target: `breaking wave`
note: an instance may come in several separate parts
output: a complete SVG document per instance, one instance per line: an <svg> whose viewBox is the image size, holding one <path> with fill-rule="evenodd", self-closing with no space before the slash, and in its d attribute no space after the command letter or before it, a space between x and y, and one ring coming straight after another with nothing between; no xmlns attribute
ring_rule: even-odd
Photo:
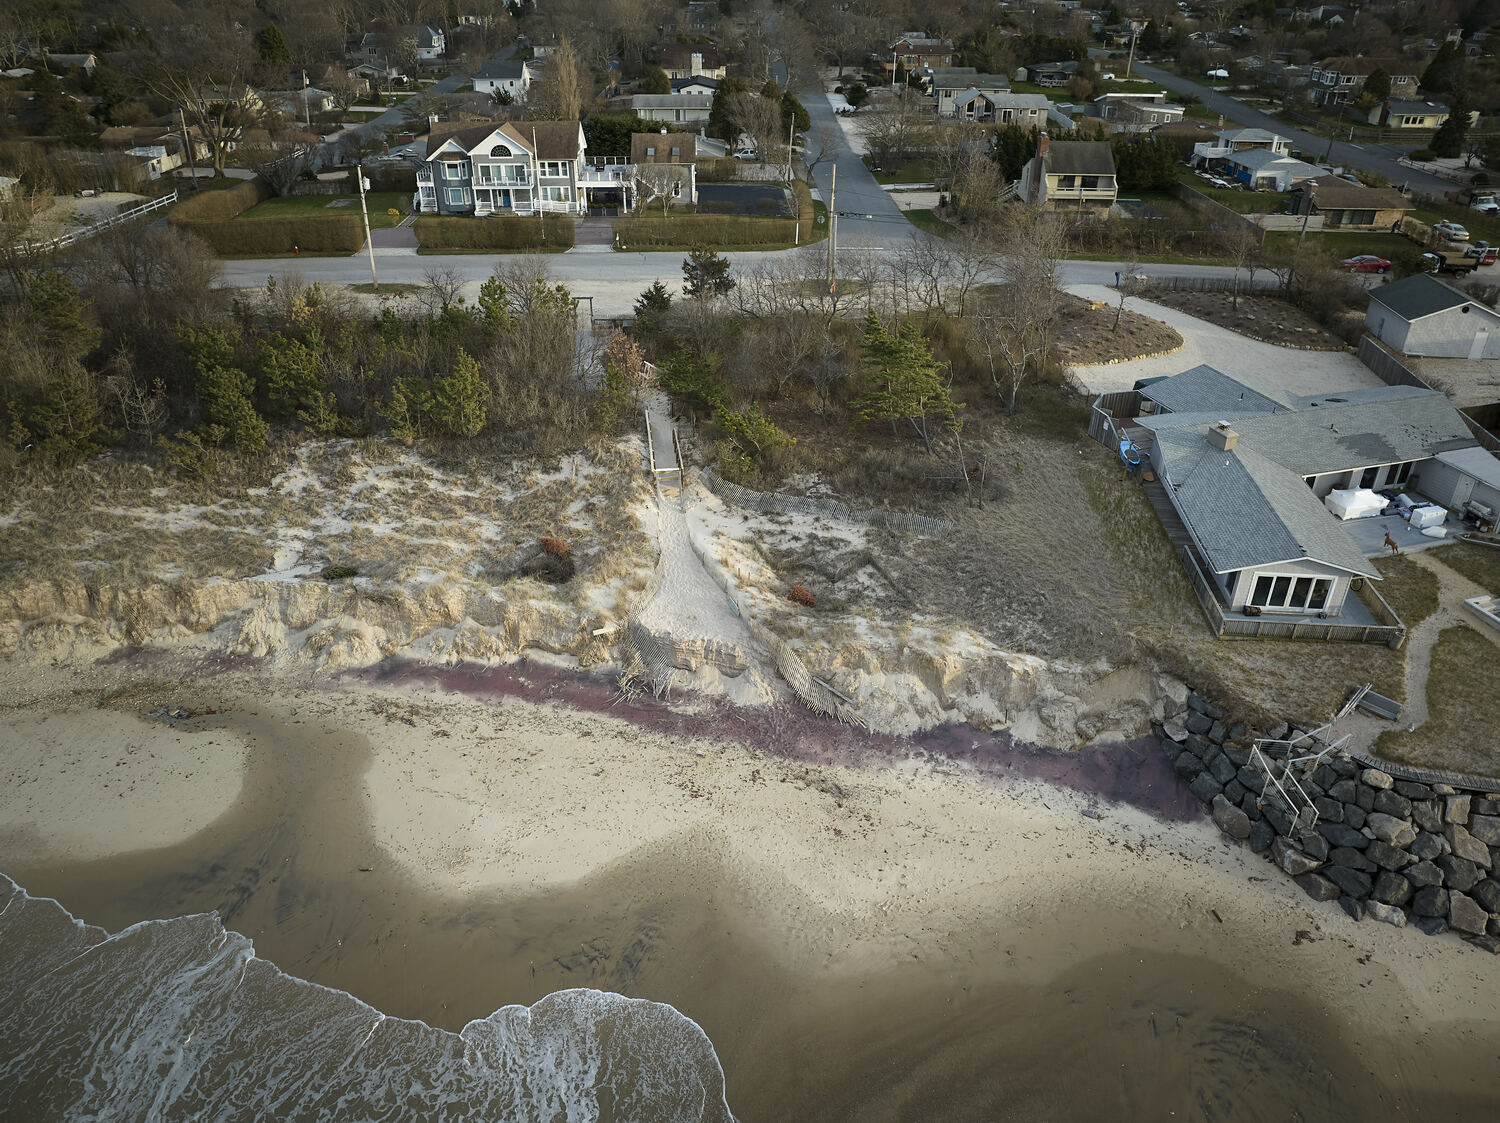
<svg viewBox="0 0 1500 1123"><path fill-rule="evenodd" d="M529 1007L507 1006L455 1033L384 1015L349 994L292 977L255 955L250 939L224 929L214 913L138 923L114 935L75 919L56 901L34 897L0 874L0 1117L20 1119L404 1120L418 1118L576 1123L635 1119L731 1122L719 1060L703 1029L669 1005L584 988L554 992Z"/></svg>

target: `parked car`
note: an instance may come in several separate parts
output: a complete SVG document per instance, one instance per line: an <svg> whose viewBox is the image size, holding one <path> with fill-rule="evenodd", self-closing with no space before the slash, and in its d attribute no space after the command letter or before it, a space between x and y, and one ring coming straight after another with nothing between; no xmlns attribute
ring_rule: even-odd
<svg viewBox="0 0 1500 1123"><path fill-rule="evenodd" d="M1359 255L1343 260L1340 264L1342 268L1356 272L1385 274L1391 269L1391 261L1372 255Z"/></svg>
<svg viewBox="0 0 1500 1123"><path fill-rule="evenodd" d="M1469 234L1466 228L1458 223L1450 221L1443 221L1434 224L1432 228L1433 232L1446 241L1455 242L1465 242L1469 240Z"/></svg>
<svg viewBox="0 0 1500 1123"><path fill-rule="evenodd" d="M733 159L752 161L757 159L757 154L755 150L751 149L740 149L733 153Z"/></svg>

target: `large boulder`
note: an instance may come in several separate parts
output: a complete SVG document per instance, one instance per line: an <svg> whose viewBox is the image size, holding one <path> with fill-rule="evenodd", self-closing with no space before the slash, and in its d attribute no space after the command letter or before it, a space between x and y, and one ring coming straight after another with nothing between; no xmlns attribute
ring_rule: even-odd
<svg viewBox="0 0 1500 1123"><path fill-rule="evenodd" d="M1371 877L1363 872L1340 866L1328 865L1319 872L1335 883L1343 893L1360 900L1366 899L1371 895L1373 884Z"/></svg>
<svg viewBox="0 0 1500 1123"><path fill-rule="evenodd" d="M1376 791L1373 803L1373 810L1385 814L1402 819L1410 819L1412 812L1412 801L1391 790Z"/></svg>
<svg viewBox="0 0 1500 1123"><path fill-rule="evenodd" d="M1185 749L1174 761L1173 769L1176 774L1185 780L1191 780L1204 771L1205 767L1201 759L1190 751Z"/></svg>
<svg viewBox="0 0 1500 1123"><path fill-rule="evenodd" d="M1232 804L1221 794L1213 798L1211 815L1215 823L1222 832L1238 840L1245 840L1249 838L1251 830L1251 822L1247 814L1240 808Z"/></svg>
<svg viewBox="0 0 1500 1123"><path fill-rule="evenodd" d="M1219 784L1209 772L1205 771L1195 776L1189 785L1190 791L1202 802L1209 803L1217 796L1221 795L1222 790Z"/></svg>
<svg viewBox="0 0 1500 1123"><path fill-rule="evenodd" d="M1305 830L1298 835L1298 843L1303 852L1309 856L1319 861L1327 861L1331 848L1327 840L1315 831Z"/></svg>
<svg viewBox="0 0 1500 1123"><path fill-rule="evenodd" d="M1250 835L1246 842L1252 852L1259 854L1267 852L1277 837L1273 828L1263 819L1257 819L1252 822Z"/></svg>
<svg viewBox="0 0 1500 1123"><path fill-rule="evenodd" d="M1471 815L1467 827L1470 834L1475 838L1490 846L1500 845L1500 817L1476 815Z"/></svg>
<svg viewBox="0 0 1500 1123"><path fill-rule="evenodd" d="M1451 825L1447 828L1446 836L1454 854L1488 870L1493 862L1488 847L1470 834L1463 826Z"/></svg>
<svg viewBox="0 0 1500 1123"><path fill-rule="evenodd" d="M1422 830L1433 832L1439 832L1442 828L1442 809L1440 804L1430 800L1422 800L1413 803L1411 816L1414 823Z"/></svg>
<svg viewBox="0 0 1500 1123"><path fill-rule="evenodd" d="M1193 712L1207 717L1211 720L1219 720L1225 716L1225 711L1220 707L1215 705L1196 691L1191 691L1187 698L1187 707Z"/></svg>
<svg viewBox="0 0 1500 1123"><path fill-rule="evenodd" d="M1343 805L1345 810L1344 819L1345 823L1356 830L1362 829L1366 821L1367 811L1356 803L1347 803Z"/></svg>
<svg viewBox="0 0 1500 1123"><path fill-rule="evenodd" d="M1366 857L1377 865L1384 869L1393 871L1401 869L1415 861L1406 851L1378 840L1371 842L1365 853Z"/></svg>
<svg viewBox="0 0 1500 1123"><path fill-rule="evenodd" d="M1237 768L1233 761L1220 752L1213 759L1209 766L1214 779L1221 785L1226 785L1236 778Z"/></svg>
<svg viewBox="0 0 1500 1123"><path fill-rule="evenodd" d="M1213 720L1198 711L1188 713L1184 722L1186 730L1190 733L1202 735L1207 733L1212 726Z"/></svg>
<svg viewBox="0 0 1500 1123"><path fill-rule="evenodd" d="M1335 847L1349 847L1362 850L1368 846L1370 840L1358 830L1341 823L1318 823L1316 830Z"/></svg>
<svg viewBox="0 0 1500 1123"><path fill-rule="evenodd" d="M1500 882L1492 879L1486 879L1466 891L1470 896L1481 904L1485 909L1494 914L1500 914Z"/></svg>
<svg viewBox="0 0 1500 1123"><path fill-rule="evenodd" d="M1392 906L1403 906L1411 899L1413 892L1412 884L1402 875L1387 870L1381 872L1375 879L1371 895L1375 901Z"/></svg>
<svg viewBox="0 0 1500 1123"><path fill-rule="evenodd" d="M1317 901L1329 901L1338 899L1341 894L1340 887L1321 873L1314 872L1301 875L1295 878L1295 882L1308 896Z"/></svg>
<svg viewBox="0 0 1500 1123"><path fill-rule="evenodd" d="M1371 767L1363 770L1360 776L1361 783L1375 789L1385 790L1392 789L1395 780L1390 774L1375 768Z"/></svg>
<svg viewBox="0 0 1500 1123"><path fill-rule="evenodd" d="M1469 935L1484 935L1490 915L1473 900L1461 892L1452 892L1450 896L1448 922L1454 929Z"/></svg>
<svg viewBox="0 0 1500 1123"><path fill-rule="evenodd" d="M1337 822L1344 822L1344 804L1337 800L1325 796L1314 798L1313 805L1319 816L1320 821Z"/></svg>
<svg viewBox="0 0 1500 1123"><path fill-rule="evenodd" d="M1444 853L1446 848L1440 836L1434 832L1422 831L1417 837L1406 849L1420 860L1431 860Z"/></svg>
<svg viewBox="0 0 1500 1123"><path fill-rule="evenodd" d="M1416 887L1420 888L1443 885L1444 874L1441 868L1433 862L1423 860L1408 867L1403 871L1403 876Z"/></svg>
<svg viewBox="0 0 1500 1123"><path fill-rule="evenodd" d="M1415 893L1412 902L1412 911L1415 916L1445 918L1448 912L1449 900L1449 892L1446 888L1428 887L1419 890Z"/></svg>
<svg viewBox="0 0 1500 1123"><path fill-rule="evenodd" d="M1467 892L1484 879L1484 872L1474 863L1454 855L1441 855L1432 863L1442 871L1444 876L1443 883L1448 888L1462 892Z"/></svg>
<svg viewBox="0 0 1500 1123"><path fill-rule="evenodd" d="M1437 917L1417 916L1413 913L1412 926L1424 934L1430 936L1438 935L1447 930L1448 926L1445 918Z"/></svg>
<svg viewBox="0 0 1500 1123"><path fill-rule="evenodd" d="M1365 826L1373 832L1375 838L1396 847L1405 848L1417 838L1417 830L1409 821L1376 811L1367 816Z"/></svg>
<svg viewBox="0 0 1500 1123"><path fill-rule="evenodd" d="M1406 913L1399 907L1381 902L1377 900L1372 900L1365 903L1366 913L1373 919L1399 928L1405 926L1407 922Z"/></svg>
<svg viewBox="0 0 1500 1123"><path fill-rule="evenodd" d="M1416 782L1397 779L1394 785L1394 790L1401 795L1413 800L1429 800L1433 794L1430 786Z"/></svg>
<svg viewBox="0 0 1500 1123"><path fill-rule="evenodd" d="M1347 803L1355 801L1358 785L1353 779L1343 779L1334 783L1327 790L1328 797Z"/></svg>
<svg viewBox="0 0 1500 1123"><path fill-rule="evenodd" d="M1285 838L1278 837L1271 843L1271 852L1274 861L1284 872L1295 877L1318 869L1321 864L1304 853Z"/></svg>
<svg viewBox="0 0 1500 1123"><path fill-rule="evenodd" d="M1331 850L1328 859L1330 864L1371 873L1375 872L1379 867L1362 852L1349 847L1336 847Z"/></svg>
<svg viewBox="0 0 1500 1123"><path fill-rule="evenodd" d="M1471 796L1467 793L1451 794L1446 798L1444 819L1446 823L1462 825L1466 824L1470 815Z"/></svg>

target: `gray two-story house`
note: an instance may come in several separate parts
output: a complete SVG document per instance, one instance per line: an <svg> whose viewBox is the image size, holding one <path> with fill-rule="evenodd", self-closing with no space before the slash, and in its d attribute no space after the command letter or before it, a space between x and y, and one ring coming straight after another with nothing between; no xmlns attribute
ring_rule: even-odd
<svg viewBox="0 0 1500 1123"><path fill-rule="evenodd" d="M586 213L589 189L607 186L585 162L586 141L579 122L538 121L480 125L431 135L417 176L419 209L426 214L485 216L493 214Z"/></svg>

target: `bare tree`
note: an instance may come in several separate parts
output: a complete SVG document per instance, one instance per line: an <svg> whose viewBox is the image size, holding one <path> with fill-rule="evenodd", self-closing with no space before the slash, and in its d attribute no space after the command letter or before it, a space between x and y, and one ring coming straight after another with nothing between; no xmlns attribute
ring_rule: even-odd
<svg viewBox="0 0 1500 1123"><path fill-rule="evenodd" d="M765 164L772 158L772 151L782 139L780 101L753 91L732 93L729 100L729 118L732 125L737 131L749 136L754 144L759 162Z"/></svg>
<svg viewBox="0 0 1500 1123"><path fill-rule="evenodd" d="M665 163L642 163L633 166L633 184L636 196L638 210L654 200L660 200L664 217L670 205L681 197L687 189L688 170L684 165Z"/></svg>
<svg viewBox="0 0 1500 1123"><path fill-rule="evenodd" d="M266 114L263 102L246 81L255 62L246 34L237 24L225 23L197 25L182 41L183 49L177 58L159 58L148 70L146 82L154 96L181 110L188 123L208 147L214 176L222 178L227 156L249 128L259 125Z"/></svg>
<svg viewBox="0 0 1500 1123"><path fill-rule="evenodd" d="M426 268L423 274L424 288L422 292L423 303L427 306L430 315L436 315L446 310L457 301L465 283L464 277L455 267L433 267Z"/></svg>
<svg viewBox="0 0 1500 1123"><path fill-rule="evenodd" d="M528 96L528 106L538 118L556 120L579 120L585 105L593 100L592 78L572 40L565 37L547 60L547 69L543 78L533 87Z"/></svg>
<svg viewBox="0 0 1500 1123"><path fill-rule="evenodd" d="M239 155L244 165L254 171L276 196L287 196L304 173L312 167L312 152L305 138L300 138L292 144L261 146L240 150Z"/></svg>
<svg viewBox="0 0 1500 1123"><path fill-rule="evenodd" d="M1219 238L1220 247L1234 268L1232 292L1232 307L1237 310L1240 291L1240 276L1242 271L1248 271L1250 288L1254 286L1254 274L1263 261L1263 232L1257 227L1253 228L1246 222L1237 222L1222 231Z"/></svg>
<svg viewBox="0 0 1500 1123"><path fill-rule="evenodd" d="M1004 263L1002 270L1005 286L971 317L979 352L986 360L998 395L1013 415L1017 408L1020 389L1026 379L1046 363L1053 331L1060 316L1062 296L1057 277L1066 232L1054 216L1027 210L1017 212L1016 219L1003 235Z"/></svg>
<svg viewBox="0 0 1500 1123"><path fill-rule="evenodd" d="M1111 331L1117 331L1122 321L1126 298L1139 282L1140 278L1140 267L1138 262L1130 261L1117 276L1117 288L1118 300L1116 314Z"/></svg>
<svg viewBox="0 0 1500 1123"><path fill-rule="evenodd" d="M883 168L898 164L909 157L914 149L928 146L933 127L928 114L917 97L904 97L896 100L891 107L859 118L859 128L867 144L876 167Z"/></svg>

